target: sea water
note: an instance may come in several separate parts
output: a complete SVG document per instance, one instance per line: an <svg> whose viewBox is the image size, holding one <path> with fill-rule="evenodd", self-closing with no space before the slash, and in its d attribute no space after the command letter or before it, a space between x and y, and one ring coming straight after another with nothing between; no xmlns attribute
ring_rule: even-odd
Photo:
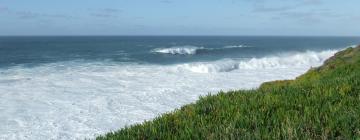
<svg viewBox="0 0 360 140"><path fill-rule="evenodd" d="M0 139L75 139L94 138L99 135L151 119L163 113L169 112L186 104L195 102L199 97L210 93L215 94L220 90L224 91L256 88L263 82L284 79L292 79L306 72L309 68L319 66L328 58L338 51L355 44L360 44L360 37L287 37L203 36L126 36L42 37L0 37Z"/></svg>

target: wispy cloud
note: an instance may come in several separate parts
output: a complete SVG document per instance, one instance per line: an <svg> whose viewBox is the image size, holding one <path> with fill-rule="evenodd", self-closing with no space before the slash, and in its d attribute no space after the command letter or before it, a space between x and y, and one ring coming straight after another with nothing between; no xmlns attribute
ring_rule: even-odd
<svg viewBox="0 0 360 140"><path fill-rule="evenodd" d="M76 17L64 14L41 14L41 16L46 17L52 18L56 18L71 19L76 19L79 17Z"/></svg>
<svg viewBox="0 0 360 140"><path fill-rule="evenodd" d="M40 14L29 11L14 11L16 12L12 12L12 13L22 19L29 19L36 18L40 16Z"/></svg>
<svg viewBox="0 0 360 140"><path fill-rule="evenodd" d="M123 12L121 9L105 8L101 9L88 9L91 11L90 16L104 18L114 18L118 17L119 14Z"/></svg>
<svg viewBox="0 0 360 140"><path fill-rule="evenodd" d="M254 12L274 12L285 11L289 10L294 9L294 8L290 6L274 7L267 7L264 5L257 5L256 7L255 5Z"/></svg>
<svg viewBox="0 0 360 140"><path fill-rule="evenodd" d="M107 18L114 18L118 17L118 16L110 14L94 13L89 14L94 17Z"/></svg>
<svg viewBox="0 0 360 140"><path fill-rule="evenodd" d="M325 9L316 9L318 10L305 11L299 12L301 11L288 11L280 12L277 16L273 18L274 20L285 19L293 19L297 21L298 22L309 24L321 23L322 22L325 20L339 18L343 17L343 15L339 14L335 14L330 11L331 10Z"/></svg>
<svg viewBox="0 0 360 140"><path fill-rule="evenodd" d="M254 12L280 12L293 10L301 7L310 6L320 5L322 4L322 0L289 0L287 1L292 3L290 4L279 6L269 6L267 2L270 2L267 0L255 0L254 3ZM285 1L284 2L285 4Z"/></svg>
<svg viewBox="0 0 360 140"><path fill-rule="evenodd" d="M17 17L21 19L28 19L45 18L54 18L71 19L75 19L75 17L73 16L68 15L64 14L59 14L47 13L43 13L31 11L24 11L12 9L8 8L9 7L0 6L0 12L6 12L6 13Z"/></svg>
<svg viewBox="0 0 360 140"><path fill-rule="evenodd" d="M5 6L0 5L0 12L4 12L8 11L8 8Z"/></svg>
<svg viewBox="0 0 360 140"><path fill-rule="evenodd" d="M339 14L335 14L330 11L331 10L325 9L316 9L318 10L314 10L305 12L283 12L279 14L287 17L290 18L295 18L312 17L321 17L332 18L341 17L341 15Z"/></svg>
<svg viewBox="0 0 360 140"><path fill-rule="evenodd" d="M75 19L75 17L69 15L61 14L49 14L39 13L28 11L18 11L13 13L18 16L20 18L25 19L42 18L52 18L69 19Z"/></svg>
<svg viewBox="0 0 360 140"><path fill-rule="evenodd" d="M253 2L253 12L256 14L262 13L266 13L268 16L270 12L273 20L280 20L284 19L293 20L299 23L314 24L322 22L325 20L333 18L338 18L342 16L338 12L334 12L328 9L319 9L318 7L323 4L323 0L283 0L281 5L275 5L269 0L256 0L254 1Z"/></svg>
<svg viewBox="0 0 360 140"><path fill-rule="evenodd" d="M165 4L169 4L173 3L173 1L167 0L161 0L160 2Z"/></svg>
<svg viewBox="0 0 360 140"><path fill-rule="evenodd" d="M360 20L360 16L353 16L349 17L352 19Z"/></svg>
<svg viewBox="0 0 360 140"><path fill-rule="evenodd" d="M108 8L105 8L103 9L98 9L99 12L110 13L118 13L123 11L119 9Z"/></svg>
<svg viewBox="0 0 360 140"><path fill-rule="evenodd" d="M319 5L323 4L323 1L321 0L302 0L301 4L302 2L302 5Z"/></svg>

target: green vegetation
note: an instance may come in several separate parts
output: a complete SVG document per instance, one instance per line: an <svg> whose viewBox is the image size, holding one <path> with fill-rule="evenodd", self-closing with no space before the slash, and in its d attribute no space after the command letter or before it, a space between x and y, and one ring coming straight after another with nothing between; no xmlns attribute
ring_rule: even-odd
<svg viewBox="0 0 360 140"><path fill-rule="evenodd" d="M227 92L228 93L221 92L216 95L210 95L202 98L194 104L187 105L171 113L165 114L151 121L125 128L118 131L97 137L98 140L109 139L360 139L360 46L339 52L339 53L326 61L324 65L318 68L313 68L303 75L294 80L277 81L265 83L258 89L254 90L243 90Z"/></svg>

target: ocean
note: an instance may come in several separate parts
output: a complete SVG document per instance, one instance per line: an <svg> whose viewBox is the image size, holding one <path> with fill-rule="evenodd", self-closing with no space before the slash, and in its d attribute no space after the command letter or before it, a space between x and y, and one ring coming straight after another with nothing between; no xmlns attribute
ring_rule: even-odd
<svg viewBox="0 0 360 140"><path fill-rule="evenodd" d="M338 51L360 43L360 37L310 37L222 36L78 36L59 36L45 37L37 36L35 37L0 37L0 139L79 139L90 138L134 124L149 120L187 104L195 102L199 97L223 91L257 88L261 83L274 80L293 79L306 72L309 68L319 66L328 58Z"/></svg>

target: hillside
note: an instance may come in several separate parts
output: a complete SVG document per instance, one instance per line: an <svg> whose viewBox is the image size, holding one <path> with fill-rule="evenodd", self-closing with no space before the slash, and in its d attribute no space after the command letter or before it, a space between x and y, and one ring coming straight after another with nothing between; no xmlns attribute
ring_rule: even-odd
<svg viewBox="0 0 360 140"><path fill-rule="evenodd" d="M113 139L360 139L360 46L353 48L349 48L336 54L325 62L323 66L309 70L306 74L300 76L294 80L288 80L269 82L262 84L260 88L255 90L243 90L226 92L221 92L215 95L210 95L202 98L193 104L187 105L171 113L165 114L151 121L136 125L97 137L98 140Z"/></svg>

